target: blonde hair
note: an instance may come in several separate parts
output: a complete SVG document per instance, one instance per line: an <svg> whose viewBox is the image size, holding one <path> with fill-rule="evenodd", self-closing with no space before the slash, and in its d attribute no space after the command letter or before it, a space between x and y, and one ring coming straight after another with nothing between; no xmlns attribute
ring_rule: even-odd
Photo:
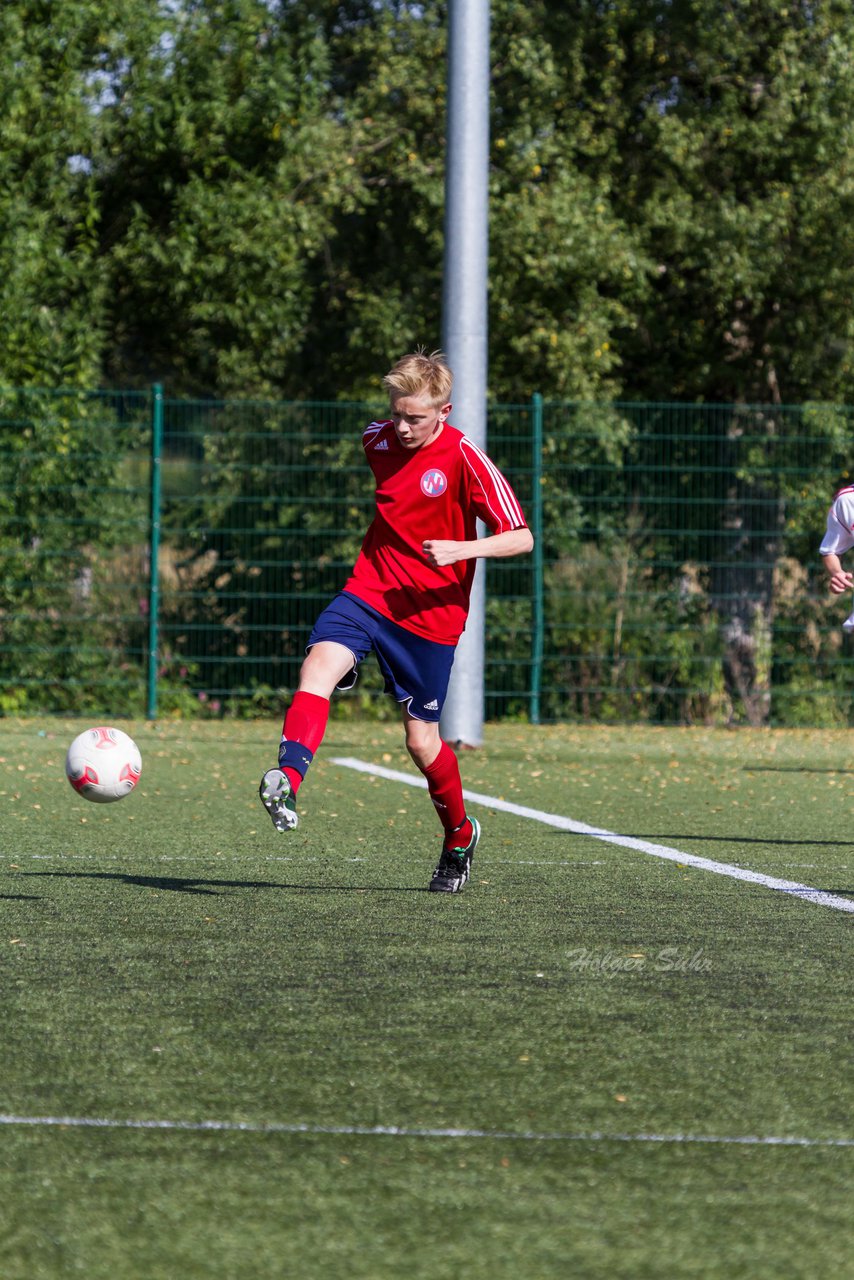
<svg viewBox="0 0 854 1280"><path fill-rule="evenodd" d="M392 399L426 394L432 407L438 407L448 402L451 395L453 376L443 353L438 350L428 354L422 347L415 352L402 357L383 378L383 383Z"/></svg>

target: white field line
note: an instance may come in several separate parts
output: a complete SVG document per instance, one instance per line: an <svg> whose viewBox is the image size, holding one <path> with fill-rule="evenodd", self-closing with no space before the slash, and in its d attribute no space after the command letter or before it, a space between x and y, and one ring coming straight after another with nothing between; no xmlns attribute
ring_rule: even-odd
<svg viewBox="0 0 854 1280"><path fill-rule="evenodd" d="M482 1129L347 1125L203 1120L196 1121L73 1117L69 1116L21 1116L5 1114L0 1116L0 1125L54 1128L83 1128L94 1129L302 1135L362 1136L431 1139L470 1139L531 1142L588 1143L711 1144L770 1147L854 1148L854 1138L819 1138L784 1136L633 1133L499 1131Z"/></svg>
<svg viewBox="0 0 854 1280"><path fill-rule="evenodd" d="M708 859L634 837L623 835L562 816L548 813L501 799L466 790L463 794L467 800L577 834L584 835L608 843L632 849L663 859L761 886L801 898L814 904L854 914L854 900L831 894L795 881L781 879L729 864ZM330 763L412 786L427 788L425 779L349 757L335 757Z"/></svg>

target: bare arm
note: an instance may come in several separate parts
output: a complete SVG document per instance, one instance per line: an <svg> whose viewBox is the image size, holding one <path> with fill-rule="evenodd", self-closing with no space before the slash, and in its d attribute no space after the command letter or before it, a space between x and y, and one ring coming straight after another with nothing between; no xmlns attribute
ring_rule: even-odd
<svg viewBox="0 0 854 1280"><path fill-rule="evenodd" d="M477 539L460 541L450 540L425 540L422 545L425 558L429 564L439 567L474 558L510 557L530 552L533 546L533 537L527 526Z"/></svg>
<svg viewBox="0 0 854 1280"><path fill-rule="evenodd" d="M830 590L835 594L841 594L854 588L854 574L843 569L840 559L836 554L832 553L821 557L830 578Z"/></svg>

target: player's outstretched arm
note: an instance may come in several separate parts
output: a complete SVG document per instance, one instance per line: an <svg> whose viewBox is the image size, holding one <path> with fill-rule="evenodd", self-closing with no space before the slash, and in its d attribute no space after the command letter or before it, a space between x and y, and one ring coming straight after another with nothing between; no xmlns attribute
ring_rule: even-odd
<svg viewBox="0 0 854 1280"><path fill-rule="evenodd" d="M526 554L533 548L533 536L527 526L477 539L460 541L454 540L425 540L422 545L425 558L427 562L437 567L449 565L459 561L475 558L498 558Z"/></svg>
<svg viewBox="0 0 854 1280"><path fill-rule="evenodd" d="M821 557L829 576L830 591L835 594L842 594L854 588L854 574L843 569L841 562L838 556L832 553Z"/></svg>

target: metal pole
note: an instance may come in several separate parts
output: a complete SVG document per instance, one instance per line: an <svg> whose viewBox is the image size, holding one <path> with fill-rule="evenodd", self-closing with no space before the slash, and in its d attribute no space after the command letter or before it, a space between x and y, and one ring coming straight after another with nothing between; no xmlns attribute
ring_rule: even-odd
<svg viewBox="0 0 854 1280"><path fill-rule="evenodd" d="M483 448L486 444L489 103L489 0L448 0L448 105L446 153L442 346L454 375L453 406L450 421ZM467 626L457 651L440 730L446 741L474 746L481 745L484 715L484 669L485 613L484 565L478 563Z"/></svg>
<svg viewBox="0 0 854 1280"><path fill-rule="evenodd" d="M147 718L154 721L157 713L157 689L159 654L159 553L161 522L161 462L163 431L163 392L161 384L154 384L152 388L150 487L150 505L149 624L148 649Z"/></svg>

